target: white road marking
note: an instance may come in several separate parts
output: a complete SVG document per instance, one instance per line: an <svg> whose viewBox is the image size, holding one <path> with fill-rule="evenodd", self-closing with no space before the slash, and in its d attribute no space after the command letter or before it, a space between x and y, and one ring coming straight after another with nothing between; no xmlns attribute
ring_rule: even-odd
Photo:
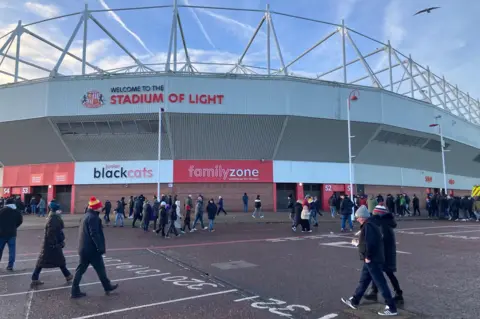
<svg viewBox="0 0 480 319"><path fill-rule="evenodd" d="M4 275L0 275L0 278L7 277L19 276L24 275L31 275L33 271L33 270L30 272L19 273L15 273ZM42 270L41 274L45 273L58 272L61 270L59 269L55 269L53 270ZM128 263L120 263L118 264L113 264L109 265L107 264L104 266L109 267L123 265L130 264ZM74 270L77 268L67 268L70 270ZM92 268L91 266L88 268Z"/></svg>
<svg viewBox="0 0 480 319"><path fill-rule="evenodd" d="M454 232L438 233L433 233L425 234L425 236L443 235L452 234L464 233L473 232L479 232L480 230L480 228L476 230L460 231Z"/></svg>
<svg viewBox="0 0 480 319"><path fill-rule="evenodd" d="M452 225L450 226L438 226L426 227L408 228L399 228L398 230L404 231L413 230L433 229L444 228L464 228L479 227L476 225Z"/></svg>
<svg viewBox="0 0 480 319"><path fill-rule="evenodd" d="M330 319L335 318L339 315L337 314L332 313L327 315L326 315L318 319Z"/></svg>
<svg viewBox="0 0 480 319"><path fill-rule="evenodd" d="M26 312L25 319L28 319L29 318L30 310L31 312L31 307L33 299L33 291L31 291L28 298L26 305Z"/></svg>
<svg viewBox="0 0 480 319"><path fill-rule="evenodd" d="M357 249L357 247L352 245L351 242L341 241L341 242L323 243L322 243L319 245L334 247L344 248ZM412 253L399 250L395 251L400 254L407 254L411 255Z"/></svg>
<svg viewBox="0 0 480 319"><path fill-rule="evenodd" d="M171 273L164 273L160 274L156 274L152 275L140 276L110 280L113 282L119 282L132 280L141 279L161 276L168 275ZM31 292L37 293L42 292L52 291L56 290L69 289L71 288L70 284L69 286L66 286L51 288L36 290L31 290ZM7 297L20 295L24 295L30 292L30 291L23 291L25 292L21 292L6 294L0 295L0 297ZM88 283L79 285L82 286L80 287L99 284L102 282L98 281L96 282Z"/></svg>
<svg viewBox="0 0 480 319"><path fill-rule="evenodd" d="M21 262L36 261L39 259L37 258L33 259L28 259L20 260L16 260L15 263ZM71 256L63 256L66 258L78 257L78 255L73 255ZM0 263L6 263L9 261L0 261Z"/></svg>
<svg viewBox="0 0 480 319"><path fill-rule="evenodd" d="M237 289L232 289L230 290L223 291L193 296L189 297L181 298L165 301L154 303L136 306L120 309L110 311L106 312L89 315L73 318L76 319L86 319L103 316L124 312L140 309L162 305L180 302L184 301L197 299L207 297L218 295L226 294L238 291Z"/></svg>
<svg viewBox="0 0 480 319"><path fill-rule="evenodd" d="M253 297L248 297L235 300L234 301L234 302L238 302L254 299L259 298L259 296L251 296Z"/></svg>

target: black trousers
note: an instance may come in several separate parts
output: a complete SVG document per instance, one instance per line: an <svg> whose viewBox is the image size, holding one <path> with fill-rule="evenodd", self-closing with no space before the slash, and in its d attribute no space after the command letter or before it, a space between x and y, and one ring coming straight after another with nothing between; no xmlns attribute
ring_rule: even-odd
<svg viewBox="0 0 480 319"><path fill-rule="evenodd" d="M421 214L421 213L418 206L414 206L414 210L413 214L415 217L417 210L418 212L419 217Z"/></svg>
<svg viewBox="0 0 480 319"><path fill-rule="evenodd" d="M217 216L221 213L219 212L223 212L226 216L227 214L227 213L223 207L219 207L217 212Z"/></svg>
<svg viewBox="0 0 480 319"><path fill-rule="evenodd" d="M402 291L400 288L399 282L394 273L390 271L385 271L385 273L389 279L391 283L395 293L400 296L402 295ZM376 282L372 282L372 284L371 288L372 294L377 294L378 292L378 288L375 283Z"/></svg>
<svg viewBox="0 0 480 319"><path fill-rule="evenodd" d="M133 223L132 222L132 227L135 227L135 224L137 220L140 220L141 223L141 216L138 214L134 214Z"/></svg>
<svg viewBox="0 0 480 319"><path fill-rule="evenodd" d="M189 218L185 218L184 220L184 224L182 230L183 231L185 231L188 226L189 231L191 231L191 219Z"/></svg>
<svg viewBox="0 0 480 319"><path fill-rule="evenodd" d="M164 224L160 222L159 223L159 227L156 231L157 234L161 232L163 237L165 237L166 236L165 231L166 228L168 224Z"/></svg>
<svg viewBox="0 0 480 319"><path fill-rule="evenodd" d="M107 276L104 261L102 255L98 254L93 254L91 255L80 255L80 260L76 270L72 285L72 295L80 293L80 289L79 285L83 275L91 264L100 280L105 291L111 290L111 285L110 281Z"/></svg>
<svg viewBox="0 0 480 319"><path fill-rule="evenodd" d="M177 236L178 236L178 233L175 226L175 221L172 220L170 224L169 231L168 229L167 236L172 232Z"/></svg>

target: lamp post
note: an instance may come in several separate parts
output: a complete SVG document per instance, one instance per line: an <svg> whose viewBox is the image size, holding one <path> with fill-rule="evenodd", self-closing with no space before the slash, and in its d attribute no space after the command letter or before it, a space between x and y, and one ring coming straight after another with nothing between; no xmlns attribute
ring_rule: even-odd
<svg viewBox="0 0 480 319"><path fill-rule="evenodd" d="M159 118L158 139L158 144L157 173L157 200L159 201L161 200L160 193L160 186L161 182L160 180L161 160L161 156L162 136L162 115L165 111L165 109L164 108L160 108L159 113Z"/></svg>
<svg viewBox="0 0 480 319"><path fill-rule="evenodd" d="M348 133L348 137L349 159L349 175L350 193L350 197L352 202L354 202L353 193L353 172L352 157L353 159L352 153L351 140L354 136L351 135L351 128L350 113L351 101L357 101L360 94L359 90L354 89L356 90L351 91L349 96L347 100L347 117ZM354 220L354 205L352 208L352 220Z"/></svg>
<svg viewBox="0 0 480 319"><path fill-rule="evenodd" d="M444 142L442 129L440 124L436 123L434 124L430 124L429 127L437 127L439 128L439 132L441 145L442 165L443 170L444 188L445 195L448 195L447 184L446 168L445 161L445 154L444 154L446 150L444 148ZM435 118L437 119L441 117L442 116L439 116Z"/></svg>

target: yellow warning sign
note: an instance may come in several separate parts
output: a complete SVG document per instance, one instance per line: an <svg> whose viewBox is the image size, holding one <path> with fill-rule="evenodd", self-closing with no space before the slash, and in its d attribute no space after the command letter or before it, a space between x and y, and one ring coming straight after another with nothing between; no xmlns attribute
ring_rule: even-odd
<svg viewBox="0 0 480 319"><path fill-rule="evenodd" d="M472 197L480 196L480 185L477 185L473 187L472 190Z"/></svg>

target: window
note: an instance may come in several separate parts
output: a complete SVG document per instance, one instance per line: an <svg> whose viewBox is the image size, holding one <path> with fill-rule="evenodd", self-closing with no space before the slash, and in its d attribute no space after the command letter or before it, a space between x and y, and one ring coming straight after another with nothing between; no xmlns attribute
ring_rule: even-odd
<svg viewBox="0 0 480 319"><path fill-rule="evenodd" d="M69 133L71 131L70 124L68 123L57 123L57 125L58 129L61 134L65 133Z"/></svg>
<svg viewBox="0 0 480 319"><path fill-rule="evenodd" d="M138 120L136 121L137 125L139 134L140 133L152 133L152 129L151 128L148 120Z"/></svg>
<svg viewBox="0 0 480 319"><path fill-rule="evenodd" d="M83 126L81 122L76 122L78 123L70 123L71 131L74 134L86 134L86 133Z"/></svg>
<svg viewBox="0 0 480 319"><path fill-rule="evenodd" d="M96 126L95 123L96 122L83 122L83 126L85 130L86 134L93 135L98 135L98 131Z"/></svg>
<svg viewBox="0 0 480 319"><path fill-rule="evenodd" d="M109 126L108 122L96 122L96 124L99 134L110 134L111 132L110 126Z"/></svg>
<svg viewBox="0 0 480 319"><path fill-rule="evenodd" d="M111 129L112 133L115 134L120 134L124 133L122 125L123 124L119 121L111 121L109 122Z"/></svg>
<svg viewBox="0 0 480 319"><path fill-rule="evenodd" d="M130 121L124 121L122 122L123 128L123 132L127 134L138 133L137 124L136 126L135 121L131 120L133 121L128 120Z"/></svg>

